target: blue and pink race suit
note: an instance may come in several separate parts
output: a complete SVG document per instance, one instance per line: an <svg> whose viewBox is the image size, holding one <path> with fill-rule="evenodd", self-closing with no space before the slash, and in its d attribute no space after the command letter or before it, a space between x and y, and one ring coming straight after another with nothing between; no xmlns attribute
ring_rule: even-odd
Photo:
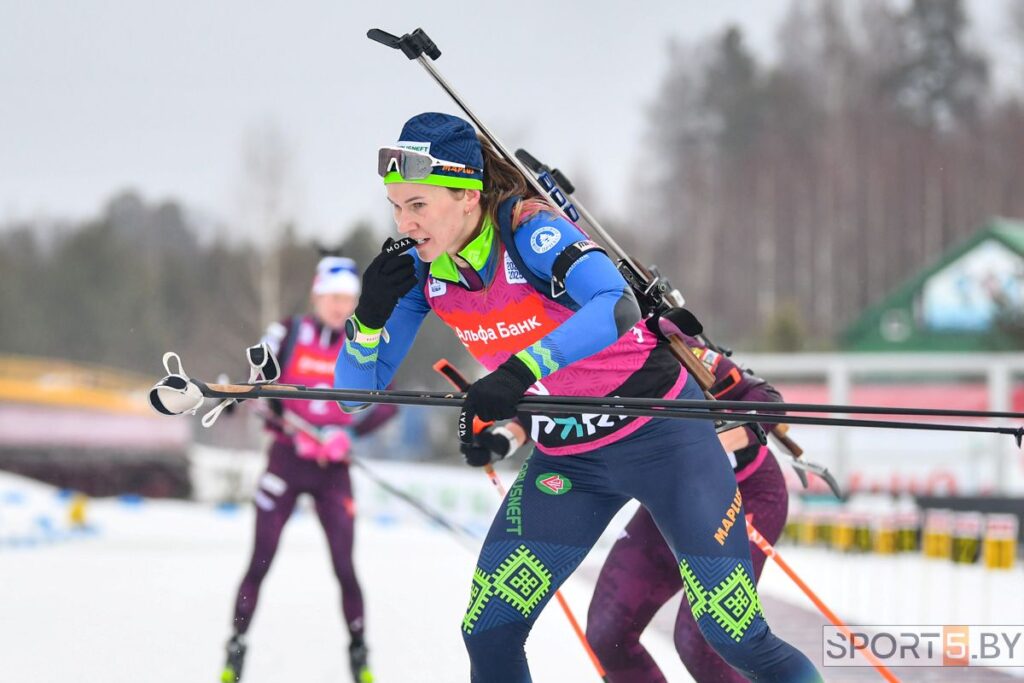
<svg viewBox="0 0 1024 683"><path fill-rule="evenodd" d="M538 445L510 488L481 549L462 630L471 661L471 680L501 683L531 681L523 645L536 618L556 590L583 559L614 515L632 497L649 510L671 548L699 629L714 649L732 666L751 679L795 683L821 680L809 660L770 631L760 608L745 531L730 520L743 519L742 497L712 424L696 420L633 418L582 413L564 416L519 415ZM517 198L499 206L497 227L485 217L477 236L458 252L461 263L446 254L423 268L423 284L401 298L386 324L387 337L368 344L346 343L337 361L335 387L378 390L386 386L406 354L424 317L433 309L484 367L492 369L514 354L535 373L532 393L584 396L615 396L702 398L702 393L661 340L642 325L634 296L613 263L599 250L580 248L589 239L572 223L543 211L515 216ZM559 257L570 247L584 253L561 272L555 270Z"/></svg>

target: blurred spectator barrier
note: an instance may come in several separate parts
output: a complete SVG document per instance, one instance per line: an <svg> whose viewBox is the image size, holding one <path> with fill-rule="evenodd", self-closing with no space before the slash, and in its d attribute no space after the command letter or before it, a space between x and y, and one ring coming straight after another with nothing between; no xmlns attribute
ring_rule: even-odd
<svg viewBox="0 0 1024 683"><path fill-rule="evenodd" d="M152 380L143 376L59 360L0 355L0 468L94 495L110 495L132 492L153 496L187 496L190 492L185 455L195 427L186 420L169 420L152 412L145 397Z"/></svg>
<svg viewBox="0 0 1024 683"><path fill-rule="evenodd" d="M850 404L1024 412L1024 353L962 353L752 354L738 351L736 357L742 364L772 382L789 402ZM917 432L885 433L880 430L793 426L793 436L805 450L808 458L830 469L846 493L881 491L919 495L1024 495L1024 458L1011 439L991 438L998 435ZM823 483L812 480L812 490L824 490ZM791 489L800 489L795 478L791 477Z"/></svg>

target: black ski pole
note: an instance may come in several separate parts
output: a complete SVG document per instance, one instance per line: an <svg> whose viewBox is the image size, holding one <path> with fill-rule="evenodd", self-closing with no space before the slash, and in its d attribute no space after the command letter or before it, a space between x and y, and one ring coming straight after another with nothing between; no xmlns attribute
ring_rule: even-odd
<svg viewBox="0 0 1024 683"><path fill-rule="evenodd" d="M639 417L717 420L727 417L740 418L743 422L777 423L779 414L770 414L725 412L715 409L714 402L694 402L679 400L661 400L659 404L635 407L624 404L658 399L599 398L564 396L526 396L519 404L519 409L526 412L546 414L567 414L590 413ZM259 384L209 384L193 378L188 381L203 397L221 399L242 399L265 398L311 400L328 400L359 403L388 403L463 408L464 394L451 393L313 388L297 385ZM1013 435L1019 446L1024 436L1024 428L993 426L815 417L786 415L787 423L826 426L845 426L936 431L995 433ZM886 409L887 414L918 414L922 409ZM784 403L769 403L773 411L785 411L789 405ZM848 412L836 408L857 408L852 406L829 406L827 412ZM704 403L699 407L690 407L694 403ZM470 424L474 416L467 414Z"/></svg>

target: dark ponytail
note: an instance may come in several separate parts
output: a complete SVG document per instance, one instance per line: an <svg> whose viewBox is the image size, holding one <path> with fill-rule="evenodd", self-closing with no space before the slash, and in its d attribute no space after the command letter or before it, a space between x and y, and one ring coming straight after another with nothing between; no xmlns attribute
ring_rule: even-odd
<svg viewBox="0 0 1024 683"><path fill-rule="evenodd" d="M541 210L551 210L550 206L527 181L516 167L497 152L486 138L478 134L484 158L484 189L481 199L481 206L483 213L496 223L498 206L509 197L518 196L525 199L515 207L512 222L514 227L518 226L521 216L525 213L529 215Z"/></svg>
<svg viewBox="0 0 1024 683"><path fill-rule="evenodd" d="M522 218L530 216L540 211L552 211L551 206L527 181L516 167L502 156L497 151L484 136L477 134L482 150L484 161L484 188L481 194L480 206L484 216L488 216L496 225L498 220L497 213L499 205L509 197L518 196L524 199L515 206L512 219L513 229L518 226ZM452 192L461 195L465 190L452 190Z"/></svg>

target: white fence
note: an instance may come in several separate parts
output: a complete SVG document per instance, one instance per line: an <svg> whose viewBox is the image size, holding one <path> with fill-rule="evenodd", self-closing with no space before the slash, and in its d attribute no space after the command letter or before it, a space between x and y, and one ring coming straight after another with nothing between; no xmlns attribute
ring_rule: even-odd
<svg viewBox="0 0 1024 683"><path fill-rule="evenodd" d="M788 401L808 402L808 398L835 404L874 404L907 407L949 407L1004 411L1020 408L1024 390L1024 354L736 354L736 359L779 387ZM1018 495L1024 492L1024 458L1010 435L798 426L789 433L805 449L807 458L829 467L846 489L907 491L920 493L976 495L981 494ZM949 418L940 421L952 423L1021 426L1024 420L987 421Z"/></svg>

